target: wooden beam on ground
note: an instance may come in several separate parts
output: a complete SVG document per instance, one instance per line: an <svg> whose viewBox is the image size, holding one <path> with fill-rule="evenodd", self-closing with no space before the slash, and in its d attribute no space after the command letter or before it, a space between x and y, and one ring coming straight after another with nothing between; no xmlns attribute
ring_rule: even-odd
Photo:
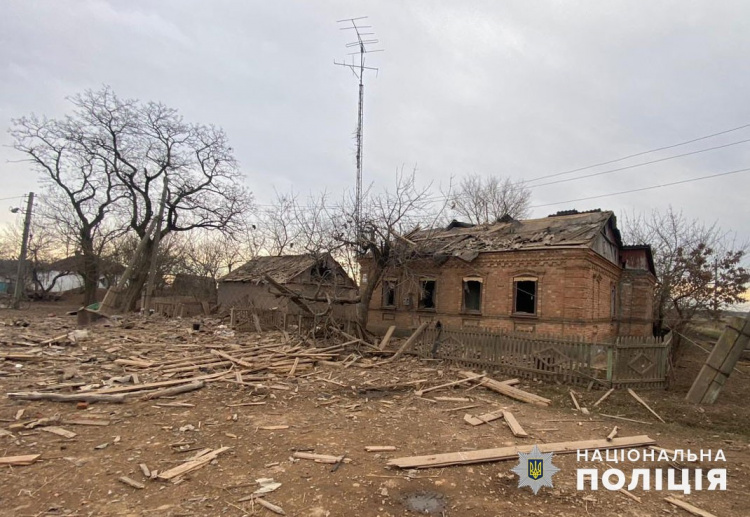
<svg viewBox="0 0 750 517"><path fill-rule="evenodd" d="M666 423L661 416L657 413L642 399L631 389L629 387L627 390L630 395L637 401L641 404L659 420L663 423Z"/></svg>
<svg viewBox="0 0 750 517"><path fill-rule="evenodd" d="M36 392L17 392L7 394L8 398L19 400L41 400L59 402L96 402L119 403L125 402L125 397L122 395L106 395L91 393L60 394L56 393Z"/></svg>
<svg viewBox="0 0 750 517"><path fill-rule="evenodd" d="M478 381L479 384L491 390L514 399L541 406L548 406L551 401L543 397L527 392L490 378L486 377ZM468 371L462 371L458 374L466 378L477 376L475 373Z"/></svg>
<svg viewBox="0 0 750 517"><path fill-rule="evenodd" d="M596 407L609 397L614 391L614 388L611 388L601 397L594 403L592 407Z"/></svg>
<svg viewBox="0 0 750 517"><path fill-rule="evenodd" d="M0 457L0 466L24 466L33 464L42 454L34 454L32 455L10 456Z"/></svg>
<svg viewBox="0 0 750 517"><path fill-rule="evenodd" d="M618 428L616 425L611 432L606 436L607 441L611 441L617 436L618 432Z"/></svg>
<svg viewBox="0 0 750 517"><path fill-rule="evenodd" d="M246 368L254 368L256 365L243 360L232 356L224 352L218 350L212 349L211 354L218 356L231 362L237 364Z"/></svg>
<svg viewBox="0 0 750 517"><path fill-rule="evenodd" d="M503 418L504 414L504 410L496 410L476 417L468 414L464 415L464 421L472 426L476 426L491 422L498 419Z"/></svg>
<svg viewBox="0 0 750 517"><path fill-rule="evenodd" d="M670 496L664 499L671 504L684 510L693 515L700 517L717 517L713 514L708 512L688 503Z"/></svg>
<svg viewBox="0 0 750 517"><path fill-rule="evenodd" d="M424 389L416 390L414 395L421 396L426 393L447 387L465 383L477 380L485 377L485 374L479 374L472 377L463 379L428 388Z"/></svg>
<svg viewBox="0 0 750 517"><path fill-rule="evenodd" d="M405 469L442 467L456 465L463 465L508 460L517 460L519 452L529 453L534 446L528 445L522 446L513 446L490 449L409 457L395 458L388 461L387 465ZM655 441L645 435L616 438L609 442L604 439L563 442L556 443L538 444L539 451L543 453L568 454L581 450L592 449L615 449L628 448L652 445Z"/></svg>
<svg viewBox="0 0 750 517"><path fill-rule="evenodd" d="M182 464L178 466L158 474L157 478L161 480L172 480L177 477L201 468L208 464L221 454L231 448L229 447L222 447L206 453L197 458Z"/></svg>
<svg viewBox="0 0 750 517"><path fill-rule="evenodd" d="M73 438L77 436L76 433L57 426L50 426L46 427L41 427L40 430L66 438Z"/></svg>
<svg viewBox="0 0 750 517"><path fill-rule="evenodd" d="M513 414L509 411L505 410L503 413L504 420L505 420L514 436L519 437L528 437L528 434L518 422Z"/></svg>
<svg viewBox="0 0 750 517"><path fill-rule="evenodd" d="M333 464L342 463L350 463L352 459L340 456L327 455L314 453L302 452L293 452L292 458L313 460L317 463Z"/></svg>
<svg viewBox="0 0 750 517"><path fill-rule="evenodd" d="M395 451L397 448L394 446L374 446L370 445L372 446L365 446L365 450L368 452L380 452Z"/></svg>
<svg viewBox="0 0 750 517"><path fill-rule="evenodd" d="M144 401L150 400L158 398L171 396L197 390L202 388L206 385L204 381L197 381L190 383L163 389L148 393L140 398L139 400ZM136 395L140 392L132 392L127 395Z"/></svg>
<svg viewBox="0 0 750 517"><path fill-rule="evenodd" d="M423 322L402 345L393 356L377 364L382 365L387 364L399 358L422 334L429 324L429 322Z"/></svg>
<svg viewBox="0 0 750 517"><path fill-rule="evenodd" d="M384 351L387 346L396 328L396 326L394 325L389 327L385 335L381 341L379 345L379 350Z"/></svg>

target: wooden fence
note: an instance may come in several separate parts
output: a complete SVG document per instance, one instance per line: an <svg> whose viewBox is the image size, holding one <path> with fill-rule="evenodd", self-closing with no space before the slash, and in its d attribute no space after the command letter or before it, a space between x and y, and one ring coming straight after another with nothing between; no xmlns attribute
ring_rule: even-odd
<svg viewBox="0 0 750 517"><path fill-rule="evenodd" d="M431 328L424 331L421 337L409 352L424 358L438 359L455 364L524 378L541 379L585 386L592 382L601 387L627 387L649 389L666 387L667 367L671 336L645 338L621 337L609 342L591 342L583 339L513 333L501 333L484 330ZM257 316L262 330L278 329L303 335L326 323L326 319L308 315L295 315L273 310L249 308L231 308L231 328L239 330L254 330L253 313ZM354 321L338 320L348 334L354 334Z"/></svg>
<svg viewBox="0 0 750 517"><path fill-rule="evenodd" d="M521 334L509 334L478 330L453 330L432 328L425 331L412 351L421 357L438 359L478 369L501 372L506 375L555 381L577 385L587 385L592 382L597 386L612 387L662 388L666 386L668 355L671 342L671 334L663 338L618 338L611 342L592 342L581 339Z"/></svg>

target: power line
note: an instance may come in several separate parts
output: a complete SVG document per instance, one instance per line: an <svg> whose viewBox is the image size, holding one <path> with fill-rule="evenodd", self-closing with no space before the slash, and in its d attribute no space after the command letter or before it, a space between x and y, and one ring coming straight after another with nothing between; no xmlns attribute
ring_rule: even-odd
<svg viewBox="0 0 750 517"><path fill-rule="evenodd" d="M535 185L530 185L529 188L533 188L540 187L583 179L603 175L630 169L683 157L702 153L750 142L750 138L744 140L738 141L718 146L703 149L663 158L637 164L622 167L605 171L564 179L552 181Z"/></svg>
<svg viewBox="0 0 750 517"><path fill-rule="evenodd" d="M623 157L570 170L552 174L541 176L527 180L527 182L532 182L543 179L565 175L597 167L614 163L636 157L660 151L682 146L736 131L750 127L750 123L740 126L690 140L641 152L629 155Z"/></svg>
<svg viewBox="0 0 750 517"><path fill-rule="evenodd" d="M528 208L537 208L581 201L632 193L644 191L698 181L713 178L741 173L750 171L750 168L746 168L736 170L683 180L663 184L617 192L562 201L531 206Z"/></svg>

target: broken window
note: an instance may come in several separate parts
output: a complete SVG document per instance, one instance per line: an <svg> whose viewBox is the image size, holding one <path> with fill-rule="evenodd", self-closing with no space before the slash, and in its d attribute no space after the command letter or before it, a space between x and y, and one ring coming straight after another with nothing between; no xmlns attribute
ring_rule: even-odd
<svg viewBox="0 0 750 517"><path fill-rule="evenodd" d="M385 280L383 283L382 294L383 292L383 296L382 307L396 307L396 280Z"/></svg>
<svg viewBox="0 0 750 517"><path fill-rule="evenodd" d="M465 279L463 283L463 300L464 310L468 312L481 312L481 305L482 283L480 279Z"/></svg>
<svg viewBox="0 0 750 517"><path fill-rule="evenodd" d="M536 307L537 281L534 279L517 279L514 283L514 313L531 314L536 314Z"/></svg>
<svg viewBox="0 0 750 517"><path fill-rule="evenodd" d="M436 293L436 280L422 280L420 283L420 290L419 309L434 309L436 305L435 297Z"/></svg>

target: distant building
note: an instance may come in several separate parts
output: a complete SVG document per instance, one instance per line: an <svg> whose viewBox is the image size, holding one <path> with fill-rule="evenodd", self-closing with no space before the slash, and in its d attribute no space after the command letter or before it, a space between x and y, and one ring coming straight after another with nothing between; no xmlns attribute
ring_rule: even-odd
<svg viewBox="0 0 750 517"><path fill-rule="evenodd" d="M274 257L268 256L256 257L219 280L218 295L219 304L223 307L252 307L262 309L277 309L289 314L298 314L302 310L287 298L274 295L275 291L264 278L269 275L273 280L298 293L308 296L339 298L355 298L357 291L357 286L339 263L328 254L319 257L308 255L291 255ZM353 305L333 306L334 315L354 318ZM307 302L314 310L321 311L326 306L325 302Z"/></svg>
<svg viewBox="0 0 750 517"><path fill-rule="evenodd" d="M414 244L418 258L408 261L404 267L386 271L369 305L368 327L381 331L391 325L405 328L414 327L425 321L440 322L445 328L477 327L510 331L586 337L590 339L606 339L618 336L651 336L653 331L653 304L656 280L650 246L623 246L613 212L597 210L583 213L569 211L538 219L516 220L506 216L494 224L474 225L454 221L448 227L421 231L408 237ZM371 258L364 256L363 264Z"/></svg>

